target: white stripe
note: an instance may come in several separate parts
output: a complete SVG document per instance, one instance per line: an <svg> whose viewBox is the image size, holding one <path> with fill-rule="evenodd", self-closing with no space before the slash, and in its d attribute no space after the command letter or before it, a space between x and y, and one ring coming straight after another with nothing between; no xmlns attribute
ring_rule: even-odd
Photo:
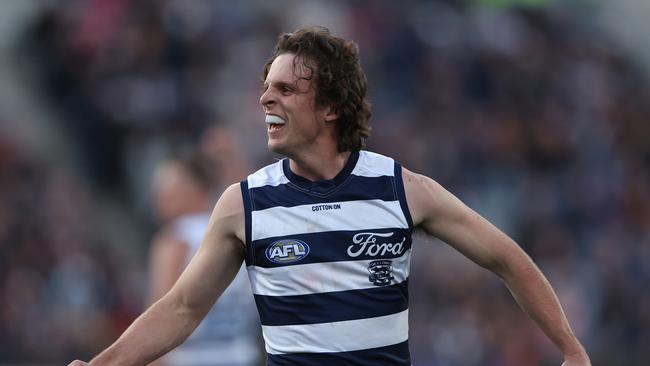
<svg viewBox="0 0 650 366"><path fill-rule="evenodd" d="M366 200L348 201L338 203L342 208L324 211L314 211L314 206L318 208L319 204L288 207L276 207L252 212L252 240L258 240L270 237L293 235L297 234L316 233L330 231L334 228L338 230L360 230L390 228L408 228L408 224L398 201Z"/></svg>
<svg viewBox="0 0 650 366"><path fill-rule="evenodd" d="M373 177L384 176L394 176L394 159L375 153L367 151L360 151L359 159L354 169L351 174L359 176Z"/></svg>
<svg viewBox="0 0 650 366"><path fill-rule="evenodd" d="M348 261L317 263L269 268L254 266L248 266L249 276L253 293L257 295L274 296L288 296L372 288L377 287L370 282L368 268L370 262L377 259L370 260ZM392 282L394 284L402 282L409 278L411 249L410 249L400 257L392 260L393 270L392 274L394 278Z"/></svg>
<svg viewBox="0 0 650 366"><path fill-rule="evenodd" d="M277 185L288 183L289 181L284 174L282 164L282 160L273 164L269 165L248 176L248 183L249 189L252 188L264 186L279 186Z"/></svg>
<svg viewBox="0 0 650 366"><path fill-rule="evenodd" d="M401 312L386 316L356 320L327 323L300 325L276 326L262 326L267 352L271 354L343 352L361 350L392 345L406 341L408 337L408 309Z"/></svg>

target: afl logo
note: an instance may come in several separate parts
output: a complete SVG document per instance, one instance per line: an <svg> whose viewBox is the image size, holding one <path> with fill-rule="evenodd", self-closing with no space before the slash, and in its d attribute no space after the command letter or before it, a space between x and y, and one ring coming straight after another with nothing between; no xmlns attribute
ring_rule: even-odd
<svg viewBox="0 0 650 366"><path fill-rule="evenodd" d="M296 262L301 260L309 254L310 249L306 242L295 239L283 239L271 243L266 250L266 258L275 263L283 264Z"/></svg>

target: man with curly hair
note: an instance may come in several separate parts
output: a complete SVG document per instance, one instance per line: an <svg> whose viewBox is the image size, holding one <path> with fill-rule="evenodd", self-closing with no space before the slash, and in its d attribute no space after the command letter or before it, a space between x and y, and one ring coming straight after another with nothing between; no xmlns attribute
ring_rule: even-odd
<svg viewBox="0 0 650 366"><path fill-rule="evenodd" d="M590 366L586 352L573 333L553 289L534 263L512 240L430 178L409 171L389 157L363 150L369 134L370 107L366 99L366 78L360 66L357 44L334 36L325 28L305 28L280 36L273 56L265 65L261 102L267 127L269 150L287 157L256 172L226 190L214 208L207 233L198 252L173 288L135 321L115 343L90 362L94 365L143 365L176 347L190 334L235 275L245 259L263 330L268 365L308 365L411 366L408 344L408 286L412 231L416 228L441 239L472 260L500 276L519 303L564 355L564 366ZM86 365L80 360L70 365Z"/></svg>

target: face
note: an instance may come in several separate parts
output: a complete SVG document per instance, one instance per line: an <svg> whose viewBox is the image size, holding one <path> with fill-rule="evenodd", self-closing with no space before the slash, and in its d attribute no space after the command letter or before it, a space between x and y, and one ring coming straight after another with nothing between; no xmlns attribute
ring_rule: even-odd
<svg viewBox="0 0 650 366"><path fill-rule="evenodd" d="M157 218L163 222L167 222L191 211L195 202L203 198L201 188L178 163L170 162L163 165L156 170L153 183L154 193L154 200Z"/></svg>
<svg viewBox="0 0 650 366"><path fill-rule="evenodd" d="M297 61L294 69L295 54L282 54L277 57L271 65L266 79L264 83L264 91L260 99L261 104L266 115L268 139L268 146L271 151L287 156L292 156L313 147L318 146L320 140L330 138L330 134L326 133L328 122L336 118L327 107L318 108L315 104L315 91L310 80L311 71L303 66L301 60Z"/></svg>

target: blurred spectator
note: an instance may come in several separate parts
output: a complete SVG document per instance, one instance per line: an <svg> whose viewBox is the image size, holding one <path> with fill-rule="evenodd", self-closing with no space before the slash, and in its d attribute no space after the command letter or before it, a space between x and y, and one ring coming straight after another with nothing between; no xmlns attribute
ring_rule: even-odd
<svg viewBox="0 0 650 366"><path fill-rule="evenodd" d="M149 303L155 302L169 291L199 248L209 221L212 202L210 194L214 184L209 164L198 156L186 158L169 159L159 164L153 181L155 196L155 210L161 225L151 244L150 265L150 280ZM259 321L250 286L244 265L233 281L191 336L180 346L161 359L161 365L182 366L220 365L229 366L252 366L261 364L261 341L259 333ZM221 173L218 169L214 173Z"/></svg>

